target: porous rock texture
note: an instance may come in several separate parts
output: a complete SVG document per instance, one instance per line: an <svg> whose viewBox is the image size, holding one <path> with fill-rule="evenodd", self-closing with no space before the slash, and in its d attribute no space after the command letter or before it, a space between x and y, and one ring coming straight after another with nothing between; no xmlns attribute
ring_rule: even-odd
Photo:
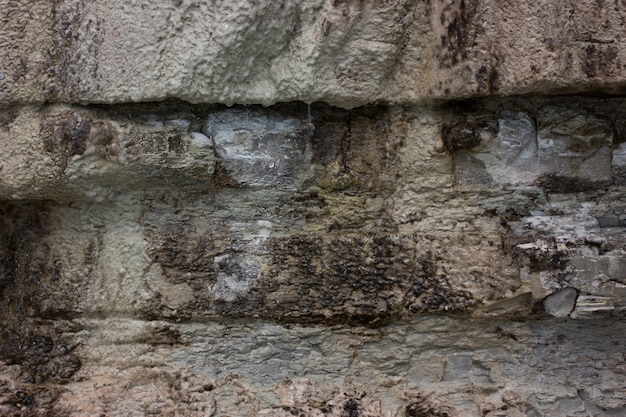
<svg viewBox="0 0 626 417"><path fill-rule="evenodd" d="M266 104L291 101L322 102L347 108L377 102L404 104L494 95L590 92L617 93L626 87L623 19L626 5L618 0L542 2L538 1L470 0L406 0L384 1L339 0L217 1L166 0L149 2L130 2L122 0L66 0L50 2L1 0L0 101L7 104L58 101L84 103L119 103L175 98L195 103Z"/></svg>
<svg viewBox="0 0 626 417"><path fill-rule="evenodd" d="M53 2L0 0L0 416L272 416L413 417L616 416L626 414L626 140L625 3L617 1L556 2L453 0L408 1L194 2L185 0L148 2L61 0Z"/></svg>

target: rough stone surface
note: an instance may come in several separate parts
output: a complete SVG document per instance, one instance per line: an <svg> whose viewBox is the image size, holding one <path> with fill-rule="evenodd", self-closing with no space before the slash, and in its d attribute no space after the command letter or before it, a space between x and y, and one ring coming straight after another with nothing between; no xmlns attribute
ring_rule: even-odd
<svg viewBox="0 0 626 417"><path fill-rule="evenodd" d="M70 102L91 103L121 103L176 98L196 103L269 104L292 101L323 102L348 108L375 102L410 103L498 95L592 92L621 93L626 83L622 66L626 60L624 17L626 6L618 1L515 2L474 0L444 1L407 0L366 2L358 1L241 1L198 3L187 0L144 3L103 0L96 1L68 0L53 2L2 0L0 39L0 102L4 107L16 103Z"/></svg>
<svg viewBox="0 0 626 417"><path fill-rule="evenodd" d="M497 100L432 108L368 107L347 111L323 105L286 104L268 109L185 104L178 102L117 106L50 105L17 107L3 112L0 193L1 197L0 284L3 339L1 354L2 412L18 415L149 415L160 412L169 415L489 416L614 415L625 411L621 318L626 310L624 189L614 165L620 149L623 99L570 98ZM551 316L605 321L558 322ZM430 316L443 312L462 316Z"/></svg>
<svg viewBox="0 0 626 417"><path fill-rule="evenodd" d="M548 313L555 317L566 317L573 311L576 305L577 291L572 288L564 288L550 295L544 300L543 304L546 311Z"/></svg>
<svg viewBox="0 0 626 417"><path fill-rule="evenodd" d="M251 316L283 320L377 322L429 311L472 311L475 315L527 314L548 294L568 286L586 294L614 298L615 315L624 310L626 291L623 272L625 236L622 220L626 190L610 183L612 111L622 105L622 100L573 100L538 103L534 113L520 113L517 101L484 102L479 111L366 108L344 113L322 105L313 107L314 125L309 122L306 105L287 105L269 110L196 107L178 103L136 106L126 109L51 105L37 112L30 107L17 111L3 132L1 165L7 176L0 179L0 189L7 202L7 222L18 222L5 232L10 242L31 228L37 236L28 242L29 250L38 254L36 274L31 271L33 261L16 263L12 271L40 284L28 290L34 308L44 315L121 314L147 318ZM31 207L42 226L14 219L23 199L53 200ZM7 246L5 257L24 256L20 248ZM539 117L541 129L531 129L530 117ZM22 132L20 142L8 139L17 132ZM524 157L524 147L535 149Z"/></svg>
<svg viewBox="0 0 626 417"><path fill-rule="evenodd" d="M182 416L495 417L614 416L626 414L625 324L626 306L626 132L624 3L604 1L551 2L461 0L216 2L167 1L149 2L61 0L52 2L0 0L0 416Z"/></svg>
<svg viewBox="0 0 626 417"><path fill-rule="evenodd" d="M266 416L491 416L616 416L626 411L624 348L626 330L623 320L530 321L478 320L440 316L426 316L407 323L399 323L375 329L365 327L280 325L253 321L194 323L150 322L118 318L84 318L67 321L29 323L33 332L19 350L12 345L1 352L3 361L0 371L0 410L4 415L91 415L124 416L128 415L207 416L253 415ZM29 379L55 382L32 384ZM54 328L52 335L40 334Z"/></svg>

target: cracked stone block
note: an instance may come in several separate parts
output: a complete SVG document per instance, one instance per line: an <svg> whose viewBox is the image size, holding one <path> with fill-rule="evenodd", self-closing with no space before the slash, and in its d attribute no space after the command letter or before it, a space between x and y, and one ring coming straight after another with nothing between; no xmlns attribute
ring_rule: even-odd
<svg viewBox="0 0 626 417"><path fill-rule="evenodd" d="M626 142L622 143L613 150L613 154L612 163L613 169L614 181L616 185L625 186L626 184Z"/></svg>
<svg viewBox="0 0 626 417"><path fill-rule="evenodd" d="M626 284L626 253L623 251L612 251L599 257L598 262L598 268L599 272L608 276L613 280Z"/></svg>
<svg viewBox="0 0 626 417"><path fill-rule="evenodd" d="M591 254L581 250L570 254L570 260L572 268L568 272L566 280L569 284L580 290L592 295L612 297L626 297L626 287L624 284L624 267L626 263L624 258L616 255L622 251L616 251L612 254L601 256Z"/></svg>
<svg viewBox="0 0 626 417"><path fill-rule="evenodd" d="M574 288L564 288L546 297L543 302L546 312L555 317L566 317L573 311L576 304L577 292Z"/></svg>
<svg viewBox="0 0 626 417"><path fill-rule="evenodd" d="M600 228L615 227L622 227L626 226L626 220L621 220L619 216L610 214L606 215L597 216L596 219Z"/></svg>
<svg viewBox="0 0 626 417"><path fill-rule="evenodd" d="M615 310L616 297L608 296L598 296L589 294L585 294L579 296L576 302L575 313L574 311L573 317L593 317L595 313L609 313Z"/></svg>
<svg viewBox="0 0 626 417"><path fill-rule="evenodd" d="M535 178L536 156L537 149L535 124L533 120L528 114L521 112L503 112L502 117L498 119L498 133L479 146L476 151L475 157L483 162L488 173L498 184L511 183L530 182Z"/></svg>
<svg viewBox="0 0 626 417"><path fill-rule="evenodd" d="M222 112L213 113L208 117L205 130L206 135L212 140L217 154L222 160L222 164L232 178L240 184L250 186L296 185L302 179L311 160L312 155L308 138L308 125L296 118L282 117L255 110L228 109Z"/></svg>
<svg viewBox="0 0 626 417"><path fill-rule="evenodd" d="M469 185L479 185L490 186L495 183L487 169L485 162L469 152L463 150L455 153L455 173L458 182Z"/></svg>
<svg viewBox="0 0 626 417"><path fill-rule="evenodd" d="M458 382L467 380L469 377L472 365L472 360L471 356L459 354L460 355L454 355L449 357L446 363L445 374L442 380L448 382Z"/></svg>
<svg viewBox="0 0 626 417"><path fill-rule="evenodd" d="M613 135L612 129L608 121L584 113L572 114L558 110L546 109L546 114L538 120L537 144L538 168L543 174L539 181L548 191L557 192L575 192L610 184L612 177L611 161L612 157L611 147Z"/></svg>
<svg viewBox="0 0 626 417"><path fill-rule="evenodd" d="M245 234L244 239L245 243L238 249L242 252L232 255L224 254L214 258L214 262L218 268L217 281L212 289L215 299L231 302L245 295L258 279L262 268L266 266L269 261L268 250L265 243L273 228L270 221L260 220L255 224L240 224L230 229L238 229Z"/></svg>
<svg viewBox="0 0 626 417"><path fill-rule="evenodd" d="M457 180L460 184L505 185L536 184L542 186L546 191L564 193L584 191L611 184L613 175L612 160L614 165L620 166L621 157L619 153L617 159L613 158L612 145L613 131L608 121L580 111L566 111L559 108L547 107L537 110L538 129L532 116L524 112L503 111L497 119L497 134L492 130L493 121L469 121L446 132L448 148L453 151L455 156Z"/></svg>

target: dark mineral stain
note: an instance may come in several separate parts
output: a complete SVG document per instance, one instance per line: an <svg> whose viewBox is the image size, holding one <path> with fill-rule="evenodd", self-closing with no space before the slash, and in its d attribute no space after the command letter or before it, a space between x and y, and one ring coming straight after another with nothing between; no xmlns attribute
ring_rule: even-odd
<svg viewBox="0 0 626 417"><path fill-rule="evenodd" d="M585 62L585 74L590 78L596 76L596 61L594 57L596 53L596 46L592 44L586 47L584 51L586 55Z"/></svg>
<svg viewBox="0 0 626 417"><path fill-rule="evenodd" d="M564 252L556 251L551 252L535 251L529 254L529 264L530 272L536 272L552 270L562 270L567 266L568 258Z"/></svg>
<svg viewBox="0 0 626 417"><path fill-rule="evenodd" d="M456 416L448 407L439 405L434 403L426 396L420 393L405 409L405 417L451 417Z"/></svg>
<svg viewBox="0 0 626 417"><path fill-rule="evenodd" d="M27 407L25 408L31 409L35 407L35 402L33 396L29 395L23 391L18 390L14 392L14 405L20 408Z"/></svg>
<svg viewBox="0 0 626 417"><path fill-rule="evenodd" d="M33 295L39 288L38 281L46 269L44 265L47 261L46 247L40 247L40 241L47 231L48 225L48 211L44 203L0 203L0 302L0 321L16 315L23 314L27 307L32 309L37 307L32 299Z"/></svg>
<svg viewBox="0 0 626 417"><path fill-rule="evenodd" d="M618 51L616 47L609 45L610 46L598 45L592 43L583 48L584 63L584 70L587 77L592 78L600 75L607 76L611 76L615 75L616 71L620 69L621 65L618 58Z"/></svg>
<svg viewBox="0 0 626 417"><path fill-rule="evenodd" d="M475 79L477 83L477 91L480 93L490 92L494 92L498 91L500 85L499 80L500 74L497 65L492 66L482 65L478 70L475 75Z"/></svg>
<svg viewBox="0 0 626 417"><path fill-rule="evenodd" d="M50 101L56 101L61 91L64 99L79 102L82 93L93 85L102 76L98 72L99 61L97 58L100 46L103 41L103 32L99 26L101 22L88 13L85 1L71 4L63 3L54 3L50 8L51 13L50 26L45 28L51 35L52 45L47 51L47 65L46 70L53 83L44 90L45 98Z"/></svg>
<svg viewBox="0 0 626 417"><path fill-rule="evenodd" d="M351 398L344 404L343 409L342 417L357 417L361 416L361 414L359 410L359 405L357 401Z"/></svg>
<svg viewBox="0 0 626 417"><path fill-rule="evenodd" d="M90 119L77 113L68 112L63 114L46 117L40 125L40 136L42 139L45 151L50 154L60 172L65 170L71 157L75 155L82 155L85 151L87 143L93 124Z"/></svg>
<svg viewBox="0 0 626 417"><path fill-rule="evenodd" d="M461 149L469 150L481 144L481 140L476 126L458 125L457 126L445 127L443 131L443 138L445 146L451 153Z"/></svg>
<svg viewBox="0 0 626 417"><path fill-rule="evenodd" d="M536 184L543 188L548 192L555 193L573 193L601 188L611 185L610 183L605 181L591 181L579 178L562 176L557 174L545 174L537 179Z"/></svg>
<svg viewBox="0 0 626 417"><path fill-rule="evenodd" d="M16 365L20 376L15 382L15 386L11 396L7 395L8 386L0 385L0 396L11 399L3 403L5 411L11 411L13 415L19 416L36 415L46 415L62 391L61 386L71 381L74 375L82 367L82 362L73 352L74 348L67 337L62 336L50 326L40 326L29 320L22 320L17 327L9 328L4 325L0 325L0 358L6 365ZM33 411L25 414L24 409Z"/></svg>
<svg viewBox="0 0 626 417"><path fill-rule="evenodd" d="M184 139L180 136L177 136L179 135L169 138L168 143L168 151L173 152L180 154L184 153L186 149L186 145Z"/></svg>
<svg viewBox="0 0 626 417"><path fill-rule="evenodd" d="M15 416L46 415L62 391L61 385L69 383L82 364L80 358L73 353L75 345L60 326L41 318L42 303L49 295L43 282L54 280L55 264L50 258L49 249L44 242L50 227L49 210L47 204L38 202L22 203L0 203L0 361L7 365L13 365L20 375L13 386L0 384L0 397L4 398L3 410ZM40 316L36 322L31 316Z"/></svg>
<svg viewBox="0 0 626 417"><path fill-rule="evenodd" d="M473 0L462 0L459 2L455 2L445 8L439 19L441 25L445 26L446 34L441 37L441 44L445 48L439 56L440 66L442 68L451 67L468 58L472 34L472 20L476 13L477 9L477 1Z"/></svg>
<svg viewBox="0 0 626 417"><path fill-rule="evenodd" d="M0 112L0 128L7 130L8 130L10 124L14 121L18 114L18 113L17 109L13 108L5 110L1 111Z"/></svg>

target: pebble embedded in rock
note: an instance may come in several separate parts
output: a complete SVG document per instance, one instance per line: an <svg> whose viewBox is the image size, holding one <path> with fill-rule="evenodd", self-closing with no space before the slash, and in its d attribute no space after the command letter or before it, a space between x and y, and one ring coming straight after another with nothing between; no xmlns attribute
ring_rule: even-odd
<svg viewBox="0 0 626 417"><path fill-rule="evenodd" d="M576 302L577 292L574 288L564 288L548 296L544 300L544 308L549 314L555 317L567 317L573 310Z"/></svg>

